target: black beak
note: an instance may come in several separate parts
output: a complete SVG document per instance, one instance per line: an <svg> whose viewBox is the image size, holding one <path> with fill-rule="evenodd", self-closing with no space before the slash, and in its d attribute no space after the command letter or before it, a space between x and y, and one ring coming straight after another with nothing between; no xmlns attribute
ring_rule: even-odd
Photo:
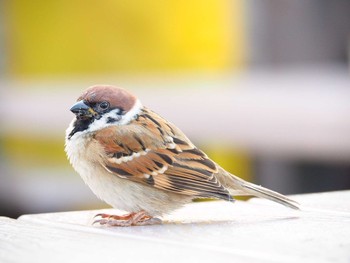
<svg viewBox="0 0 350 263"><path fill-rule="evenodd" d="M72 112L77 116L77 118L81 119L85 119L93 117L95 115L95 111L85 103L83 102L85 101L79 101L73 105L70 110Z"/></svg>

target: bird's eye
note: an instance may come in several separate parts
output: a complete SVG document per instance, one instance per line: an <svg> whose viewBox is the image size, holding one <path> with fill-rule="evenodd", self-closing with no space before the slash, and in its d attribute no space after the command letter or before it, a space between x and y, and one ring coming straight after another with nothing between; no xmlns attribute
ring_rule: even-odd
<svg viewBox="0 0 350 263"><path fill-rule="evenodd" d="M101 111L105 111L109 109L110 105L107 101L104 101L98 104L98 109Z"/></svg>

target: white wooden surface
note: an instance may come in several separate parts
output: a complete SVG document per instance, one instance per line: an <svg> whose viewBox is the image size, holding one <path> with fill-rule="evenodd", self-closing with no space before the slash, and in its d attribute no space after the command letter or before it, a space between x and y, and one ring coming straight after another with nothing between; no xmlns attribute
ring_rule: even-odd
<svg viewBox="0 0 350 263"><path fill-rule="evenodd" d="M0 262L144 262L312 262L350 262L350 190L316 194L300 195L293 197L302 204L303 211L294 211L261 199L252 199L247 202L238 201L234 204L222 202L193 203L164 218L164 225L123 228L91 226L93 216L102 211L83 211L45 214L25 215L16 220L0 217ZM106 210L110 213L121 213L120 211Z"/></svg>

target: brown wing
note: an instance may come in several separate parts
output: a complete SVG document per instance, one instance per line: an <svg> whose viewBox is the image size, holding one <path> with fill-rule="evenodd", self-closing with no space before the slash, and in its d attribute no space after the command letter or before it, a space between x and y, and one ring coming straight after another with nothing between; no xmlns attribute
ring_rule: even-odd
<svg viewBox="0 0 350 263"><path fill-rule="evenodd" d="M167 122L158 115L149 110L145 109L138 117L138 119L133 121L127 125L119 126L112 126L100 131L95 137L104 148L106 155L103 159L103 165L110 172L120 177L151 186L160 189L182 194L200 197L213 197L228 200L232 200L232 198L227 190L220 184L215 175L218 170L217 165L206 156L203 152L196 148L178 128Z"/></svg>

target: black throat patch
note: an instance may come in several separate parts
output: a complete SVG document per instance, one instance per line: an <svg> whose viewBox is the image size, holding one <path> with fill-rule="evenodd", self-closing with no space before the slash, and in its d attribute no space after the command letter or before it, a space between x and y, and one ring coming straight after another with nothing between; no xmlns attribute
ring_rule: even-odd
<svg viewBox="0 0 350 263"><path fill-rule="evenodd" d="M92 118L88 118L90 119L76 119L73 124L73 129L69 135L68 134L68 139L70 139L75 133L83 131L87 129L88 129L89 125L93 122L94 119Z"/></svg>

